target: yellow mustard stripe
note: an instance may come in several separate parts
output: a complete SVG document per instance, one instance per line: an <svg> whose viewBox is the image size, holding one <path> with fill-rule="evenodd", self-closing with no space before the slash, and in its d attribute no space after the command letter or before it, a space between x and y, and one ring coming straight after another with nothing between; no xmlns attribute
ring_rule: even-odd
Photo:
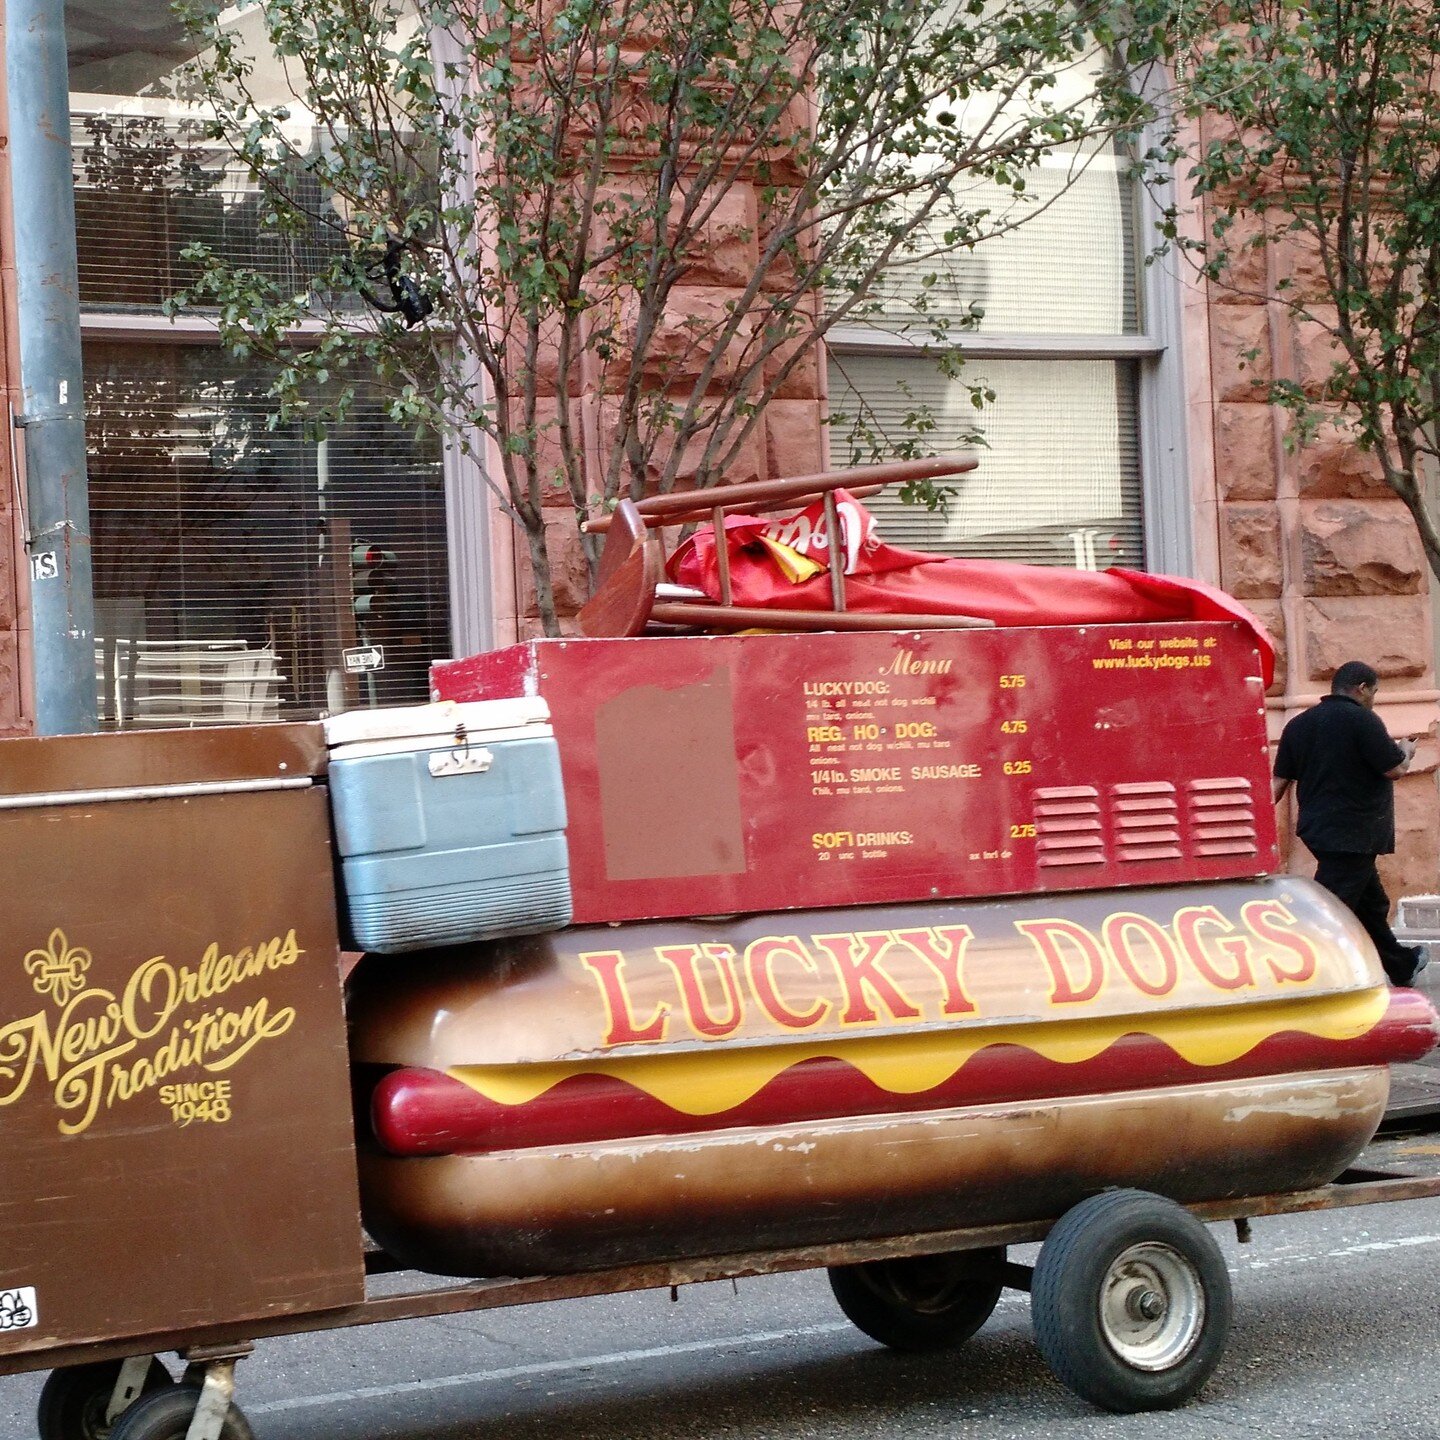
<svg viewBox="0 0 1440 1440"><path fill-rule="evenodd" d="M1273 1034L1294 1030L1327 1042L1354 1039L1372 1030L1389 1006L1390 990L1383 988L1326 997L1190 1011L983 1027L957 1026L950 1030L832 1038L817 1042L767 1046L728 1046L718 1041L712 1049L551 1063L453 1067L447 1073L496 1103L515 1106L530 1102L569 1076L607 1076L626 1083L679 1112L695 1116L718 1114L744 1103L781 1072L809 1058L828 1057L846 1061L881 1089L897 1094L917 1094L942 1084L979 1051L1001 1043L1022 1046L1050 1060L1070 1064L1095 1058L1126 1034L1139 1033L1161 1040L1193 1066L1218 1066L1237 1060Z"/></svg>

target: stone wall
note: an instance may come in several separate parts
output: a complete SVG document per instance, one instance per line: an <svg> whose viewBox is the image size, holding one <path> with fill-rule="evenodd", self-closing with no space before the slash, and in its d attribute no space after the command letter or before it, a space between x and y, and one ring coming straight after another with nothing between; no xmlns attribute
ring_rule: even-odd
<svg viewBox="0 0 1440 1440"><path fill-rule="evenodd" d="M761 239L757 185L742 181L729 185L697 242L684 258L685 269L651 345L652 362L646 365L646 384L688 400L710 350L703 333L723 322L732 301L742 296L758 265ZM724 480L736 484L822 471L827 463L824 369L817 355L803 358L779 386ZM557 611L564 629L573 630L573 616L588 597L589 576L568 494L558 485L547 497L547 546L551 559ZM612 397L624 383L624 372L588 355L571 376L566 399L574 432L589 437L591 457L607 452L614 432ZM530 566L524 537L508 526L513 541L516 627L520 635L539 634L540 619L530 580ZM549 376L539 372L544 394L541 416L561 403L559 372L552 363ZM681 459L675 483L677 490L693 485L704 441ZM648 467L657 478L667 467L671 454L657 449ZM730 380L721 364L712 382L712 394ZM586 490L592 494L602 489L598 473ZM496 610L508 613L503 595Z"/></svg>
<svg viewBox="0 0 1440 1440"><path fill-rule="evenodd" d="M1224 284L1209 287L1204 309L1212 434L1195 451L1214 456L1213 486L1219 583L1263 618L1278 643L1277 675L1268 697L1272 739L1291 715L1318 701L1337 665L1350 658L1366 659L1383 677L1379 711L1393 733L1425 735L1413 772L1397 785L1398 853L1381 866L1393 894L1440 891L1440 806L1437 802L1437 699L1429 576L1410 516L1339 423L1326 424L1304 447L1286 444L1291 421L1264 398L1271 377L1296 379L1316 394L1330 362L1324 336L1271 299L1283 279L1302 294L1318 294L1314 267L1292 242L1249 253ZM763 427L732 481L770 478L822 469L826 461L823 369L819 364L803 367L765 414ZM709 250L694 256L682 296L693 314L719 307L742 287L755 253L754 197L743 185L727 200L723 232ZM549 532L560 612L571 616L587 596L587 575L566 497L557 494ZM576 422L605 434L606 377L598 374L570 387ZM524 578L528 569L522 547L516 554L519 631L535 634L539 619ZM1289 840L1288 813L1282 817L1291 869L1314 870L1302 846ZM1199 485L1210 512L1207 477Z"/></svg>
<svg viewBox="0 0 1440 1440"><path fill-rule="evenodd" d="M1426 735L1412 773L1397 784L1397 854L1381 866L1392 895L1440 889L1440 813L1436 785L1436 682L1429 571L1410 514L1380 477L1377 463L1356 446L1336 417L1303 446L1289 445L1290 417L1264 400L1270 378L1294 379L1317 397L1332 356L1323 332L1270 299L1285 280L1302 296L1318 296L1313 267L1295 241L1249 253L1209 294L1209 362L1211 373L1220 584L1262 616L1278 643L1279 663L1269 699L1272 739L1291 715L1319 700L1336 668L1347 659L1363 659L1378 669L1382 684L1377 708L1393 734ZM1295 871L1313 872L1313 860L1290 836L1292 817L1286 804L1285 824L1289 864Z"/></svg>
<svg viewBox="0 0 1440 1440"><path fill-rule="evenodd" d="M817 363L801 363L767 405L754 433L725 477L727 484L813 473L824 469L828 459L822 367ZM668 312L673 317L668 329L683 336L685 316L721 315L729 301L740 296L759 258L755 228L736 225L726 243L690 256L685 286L678 288ZM565 630L573 630L573 616L588 597L589 576L568 495L558 485L547 498L547 539L558 614ZM581 434L593 434L602 449L610 432L608 376L592 371L571 384L572 421ZM540 620L531 585L528 555L523 537L511 527L514 548L519 635L539 634ZM667 369L652 378L678 395L689 395L705 353L677 339L665 357ZM750 185L736 185L727 199L727 208L754 211ZM682 457L676 487L683 490L694 481L695 466ZM657 475L665 468L669 455L655 454L650 467ZM558 375L545 402L558 406ZM694 446L697 462L703 445Z"/></svg>

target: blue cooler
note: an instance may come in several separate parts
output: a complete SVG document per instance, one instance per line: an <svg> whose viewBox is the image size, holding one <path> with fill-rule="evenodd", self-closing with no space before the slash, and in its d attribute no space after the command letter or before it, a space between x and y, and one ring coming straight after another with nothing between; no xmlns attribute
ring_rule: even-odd
<svg viewBox="0 0 1440 1440"><path fill-rule="evenodd" d="M544 700L524 698L348 712L323 722L329 751L329 787L343 889L342 921L350 949L391 953L560 929L572 919L565 811L558 752Z"/></svg>

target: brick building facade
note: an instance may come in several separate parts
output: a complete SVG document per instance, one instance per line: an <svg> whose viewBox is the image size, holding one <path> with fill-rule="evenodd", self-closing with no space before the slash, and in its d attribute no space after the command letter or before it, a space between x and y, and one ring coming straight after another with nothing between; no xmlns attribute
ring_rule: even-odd
<svg viewBox="0 0 1440 1440"><path fill-rule="evenodd" d="M1273 732L1328 688L1328 677L1343 659L1364 658L1383 676L1380 711L1393 733L1427 735L1414 771L1397 786L1400 853L1383 867L1394 891L1439 890L1440 814L1435 791L1437 684L1429 576L1409 517L1361 454L1337 432L1325 432L1302 450L1286 446L1286 418L1263 400L1263 385L1274 375L1318 386L1329 357L1280 304L1266 301L1283 275L1307 285L1304 256L1275 248L1252 257L1253 270L1236 289L1213 287L1184 272L1170 276L1176 325L1167 353L1181 386L1164 403L1171 466L1146 494L1184 522L1185 538L1171 547L1168 565L1220 585L1259 613L1277 639L1281 659L1269 702ZM523 546L495 512L476 517L475 496L453 475L445 479L443 531L426 539L431 588L448 584L449 648L455 653L510 640L534 628L534 606L526 591ZM136 356L159 371L185 341L203 361L205 336L178 334L138 308L101 269L86 270L86 239L82 236L82 311L89 284L87 390L93 355L108 379L106 436L91 435L98 471L123 496L149 451L107 439L129 402L123 382ZM826 419L833 376L821 356L799 368L769 407L734 481L768 478L825 469L830 451ZM9 542L0 546L0 734L25 734L32 724L23 528L13 446L0 448L0 528ZM741 185L728 196L682 293L685 306L718 311L741 290L755 260L754 195ZM278 646L293 672L306 660L269 611L262 621L241 615L232 594L242 583L213 558L205 579L215 590L212 629L248 625L262 644ZM13 413L19 380L13 340L15 291L4 160L0 151L0 352ZM571 614L585 598L586 574L564 498L557 494L553 526L557 601ZM75 92L114 93L116 72L104 70L107 7L81 3L73 8L96 29L91 52L71 66ZM607 380L597 368L563 400L553 388L548 404L567 403L582 431L604 433ZM355 494L345 533L384 545L387 512L364 500L380 483L367 474ZM183 411L193 433L196 392L222 408L226 378L218 373L167 400L166 424ZM415 677L423 674L419 646L444 646L444 605L410 626ZM114 626L136 581L114 579L111 560L96 561ZM189 432L163 453L177 475L194 466L195 436ZM1155 568L1167 534L1164 514L1147 518L1147 562ZM323 482L330 459L304 453L291 467L303 478L319 467ZM304 537L313 496L294 500L294 534ZM103 188L80 205L82 222L104 204ZM1140 347L1126 362L1141 371L1154 360ZM324 700L323 664L306 703ZM131 352L113 353L122 319ZM267 475L292 461L266 452ZM403 457L394 463L409 477L421 460ZM113 243L99 224L93 244L100 250ZM288 609L303 620L303 607L287 594ZM397 690L379 700L422 699ZM253 527L223 541L237 547ZM152 615L149 635L166 634Z"/></svg>

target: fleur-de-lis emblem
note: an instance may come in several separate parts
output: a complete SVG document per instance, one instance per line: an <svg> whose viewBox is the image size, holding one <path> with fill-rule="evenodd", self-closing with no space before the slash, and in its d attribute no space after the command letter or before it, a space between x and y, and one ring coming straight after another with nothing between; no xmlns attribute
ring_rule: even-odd
<svg viewBox="0 0 1440 1440"><path fill-rule="evenodd" d="M41 996L51 995L56 1005L62 1007L86 985L85 974L93 961L88 949L70 946L63 931L57 928L50 935L47 949L33 949L25 956L24 967L31 976L34 989Z"/></svg>

